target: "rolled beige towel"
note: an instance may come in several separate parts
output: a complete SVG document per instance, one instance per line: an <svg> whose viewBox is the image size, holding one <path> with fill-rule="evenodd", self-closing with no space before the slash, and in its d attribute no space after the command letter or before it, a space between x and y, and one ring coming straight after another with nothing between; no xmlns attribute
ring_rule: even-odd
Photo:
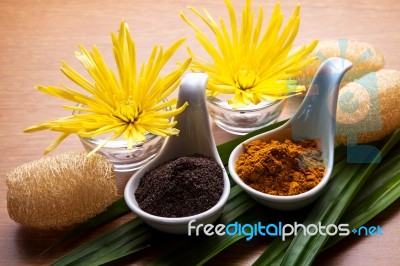
<svg viewBox="0 0 400 266"><path fill-rule="evenodd" d="M383 69L377 72L372 72L353 82L349 83L340 89L336 117L336 130L337 140L345 144L356 143L366 143L378 140L384 137L400 127L400 71Z"/></svg>
<svg viewBox="0 0 400 266"><path fill-rule="evenodd" d="M71 152L43 158L39 160L21 165L6 175L6 183L8 187L7 200L8 211L11 218L22 225L29 227L41 229L62 229L83 222L101 212L118 198L117 187L112 164L103 156L96 154L88 157L85 152Z"/></svg>

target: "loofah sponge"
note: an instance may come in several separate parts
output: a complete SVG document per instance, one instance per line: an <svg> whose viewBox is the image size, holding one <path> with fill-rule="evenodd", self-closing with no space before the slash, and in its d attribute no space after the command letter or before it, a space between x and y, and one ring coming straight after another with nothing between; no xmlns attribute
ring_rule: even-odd
<svg viewBox="0 0 400 266"><path fill-rule="evenodd" d="M318 59L304 68L301 76L298 77L298 83L301 85L310 85L311 81L322 62L331 57L338 57L347 59L353 63L353 67L347 72L342 80L342 85L360 78L365 75L371 72L376 72L384 67L385 63L383 54L376 48L370 44L353 40L344 40L334 41L328 40L326 41L321 41L310 56L316 56Z"/></svg>
<svg viewBox="0 0 400 266"><path fill-rule="evenodd" d="M330 57L338 57L346 59L352 62L353 66L345 75L342 80L339 94L337 111L336 116L336 140L342 143L347 144L367 143L381 139L395 130L400 127L400 99L398 96L400 92L400 71L388 70L383 69L385 64L384 57L382 53L370 44L353 40L340 40L338 41L321 41L310 56L316 56L318 59L303 69L302 75L298 77L298 83L301 85L309 86L319 67L324 60Z"/></svg>
<svg viewBox="0 0 400 266"><path fill-rule="evenodd" d="M336 118L337 122L336 129L337 140L343 143L365 143L378 140L394 131L396 129L400 127L400 97L398 97L400 93L400 71L383 69L377 72L373 72L366 75L361 78L342 87L339 93L337 113Z"/></svg>
<svg viewBox="0 0 400 266"><path fill-rule="evenodd" d="M118 198L117 187L112 164L103 156L96 154L88 157L85 152L71 152L48 157L19 166L6 175L6 181L8 188L7 201L8 211L11 218L22 225L40 229L61 229L84 221L103 211Z"/></svg>

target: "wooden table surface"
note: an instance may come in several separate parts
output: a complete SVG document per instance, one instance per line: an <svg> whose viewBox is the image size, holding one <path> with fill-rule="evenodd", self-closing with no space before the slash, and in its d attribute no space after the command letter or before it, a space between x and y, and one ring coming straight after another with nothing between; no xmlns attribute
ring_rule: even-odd
<svg viewBox="0 0 400 266"><path fill-rule="evenodd" d="M59 71L60 61L64 59L73 66L83 72L73 54L79 43L89 48L95 43L109 63L113 61L110 45L110 32L117 31L121 20L127 21L136 42L139 62L147 60L151 47L155 44L167 46L180 37L187 36L186 44L199 51L201 50L194 37L191 29L179 19L178 11L187 11L186 6L205 7L215 16L227 17L223 1L199 0L182 1L176 0L145 1L133 0L110 1L90 0L49 1L39 0L0 0L0 93L0 148L2 155L0 162L0 265L30 265L47 264L77 245L93 236L93 234L51 255L37 256L54 240L64 232L44 232L26 229L13 222L8 216L6 198L7 189L4 181L6 173L18 165L44 157L43 151L57 134L46 132L27 134L22 133L23 128L45 120L63 116L68 113L59 106L66 102L43 94L34 89L34 85L56 85L67 80ZM298 45L309 43L313 38L321 40L346 38L369 42L383 52L386 58L386 68L400 69L400 3L396 0L353 0L301 1L283 1L282 9L286 17L290 16L296 3L300 2L302 6L302 23L296 43ZM350 237L318 257L314 265L398 265L400 255L398 251L400 227L399 222L399 202L396 202L369 224L384 227L384 236L374 237ZM210 264L250 265L267 245L261 241L257 242L243 242L230 248L213 260ZM83 149L77 137L71 137L52 154ZM144 253L142 257L130 257L123 263L142 264L161 252L154 249ZM235 137L224 132L213 125L213 132L217 143L221 143ZM262 3L269 17L274 1L252 1L256 7ZM182 61L186 56L186 51L182 47L172 61ZM118 183L122 191L126 179L122 177ZM244 0L233 1L236 7L242 7ZM95 233L103 232L115 224L111 224ZM175 66L171 62L166 70ZM128 214L125 220L133 216Z"/></svg>

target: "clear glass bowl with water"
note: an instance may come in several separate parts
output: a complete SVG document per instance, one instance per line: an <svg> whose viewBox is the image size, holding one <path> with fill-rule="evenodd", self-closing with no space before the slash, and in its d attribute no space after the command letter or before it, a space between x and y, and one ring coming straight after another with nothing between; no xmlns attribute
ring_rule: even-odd
<svg viewBox="0 0 400 266"><path fill-rule="evenodd" d="M129 172L137 170L156 156L160 150L166 138L149 133L146 136L146 142L141 142L134 144L133 148L129 150L127 148L127 141L120 139L110 141L96 153L98 153L108 158L114 165L114 172ZM79 137L84 147L88 152L96 148L100 144L105 140L101 138L87 138Z"/></svg>
<svg viewBox="0 0 400 266"><path fill-rule="evenodd" d="M271 102L263 101L256 105L252 104L235 109L227 102L227 96L221 96L223 95L217 97L207 96L208 111L211 117L218 126L227 132L238 135L243 135L263 127L276 121L282 112L285 104L285 100L279 100Z"/></svg>

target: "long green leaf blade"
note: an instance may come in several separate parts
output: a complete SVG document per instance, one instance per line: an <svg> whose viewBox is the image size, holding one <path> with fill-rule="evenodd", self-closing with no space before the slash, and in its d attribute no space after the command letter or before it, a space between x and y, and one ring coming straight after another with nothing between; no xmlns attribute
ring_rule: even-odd
<svg viewBox="0 0 400 266"><path fill-rule="evenodd" d="M86 265L90 262L93 263L96 258L102 257L108 254L106 251L109 250L114 251L116 246L121 245L125 245L129 239L127 237L134 239L143 235L151 229L146 225L139 219L133 219L97 238L85 244L80 247L69 253L52 264L53 265L65 265L70 264L79 265Z"/></svg>
<svg viewBox="0 0 400 266"><path fill-rule="evenodd" d="M397 176L400 166L399 162L400 160L400 145L398 145L387 155L387 159L383 161L369 178L367 183L363 187L362 193L357 193L347 210L342 216L341 223L348 223L351 229L362 225L388 206L400 195L400 186L398 186ZM293 237L284 241L277 237L273 242L263 253L253 265L279 265L283 262L284 255ZM345 178L347 174L342 166L346 166L345 160L340 162L344 157L340 155L341 159L337 159L339 146L335 148L335 165L333 171L332 179L329 185L328 191L337 191L341 193L342 189L338 189L333 182L343 182L334 177L339 175ZM341 240L344 236L335 235L326 243L325 248L334 244ZM367 211L361 206L371 206ZM399 138L395 136L394 141ZM351 181L351 177L346 177Z"/></svg>
<svg viewBox="0 0 400 266"><path fill-rule="evenodd" d="M252 264L253 266L276 265L280 265L281 262L285 253L291 242L293 238L292 236L285 240L287 241L283 241L279 238L275 238L275 239L256 261Z"/></svg>
<svg viewBox="0 0 400 266"><path fill-rule="evenodd" d="M356 197L347 210L340 221L340 223L349 224L349 228L358 228L373 218L385 209L400 197L400 148L394 152L397 154L391 154L390 160L380 167L374 173L369 179L367 184L363 188L363 193L358 193ZM330 238L324 247L325 250L343 239L346 236L335 235Z"/></svg>
<svg viewBox="0 0 400 266"><path fill-rule="evenodd" d="M109 263L125 257L129 255L137 252L150 246L154 245L154 244L159 242L160 239L156 239L156 234L154 234L154 232L147 231L146 233L122 246L107 254L107 255L95 260L95 264L98 265Z"/></svg>
<svg viewBox="0 0 400 266"><path fill-rule="evenodd" d="M360 166L362 171L357 174L351 175L351 182L346 182L345 178L340 175L334 180L335 188L336 189L340 186L339 181L347 184L346 185L337 195L334 193L328 193L334 190L330 190L318 201L305 221L305 225L310 224L316 224L320 221L322 225L334 224L337 223L351 201L367 179L378 166L377 162L372 164ZM285 254L282 263L285 265L311 265L311 264L322 247L329 237L328 235L317 234L317 235L310 237L300 233L294 238ZM381 151L380 158L384 158L389 151L397 144L400 139L400 131L396 131L387 142L386 142ZM348 168L360 167L356 165L349 165L349 167L345 168L345 172ZM373 161L378 162L379 157L375 157Z"/></svg>

